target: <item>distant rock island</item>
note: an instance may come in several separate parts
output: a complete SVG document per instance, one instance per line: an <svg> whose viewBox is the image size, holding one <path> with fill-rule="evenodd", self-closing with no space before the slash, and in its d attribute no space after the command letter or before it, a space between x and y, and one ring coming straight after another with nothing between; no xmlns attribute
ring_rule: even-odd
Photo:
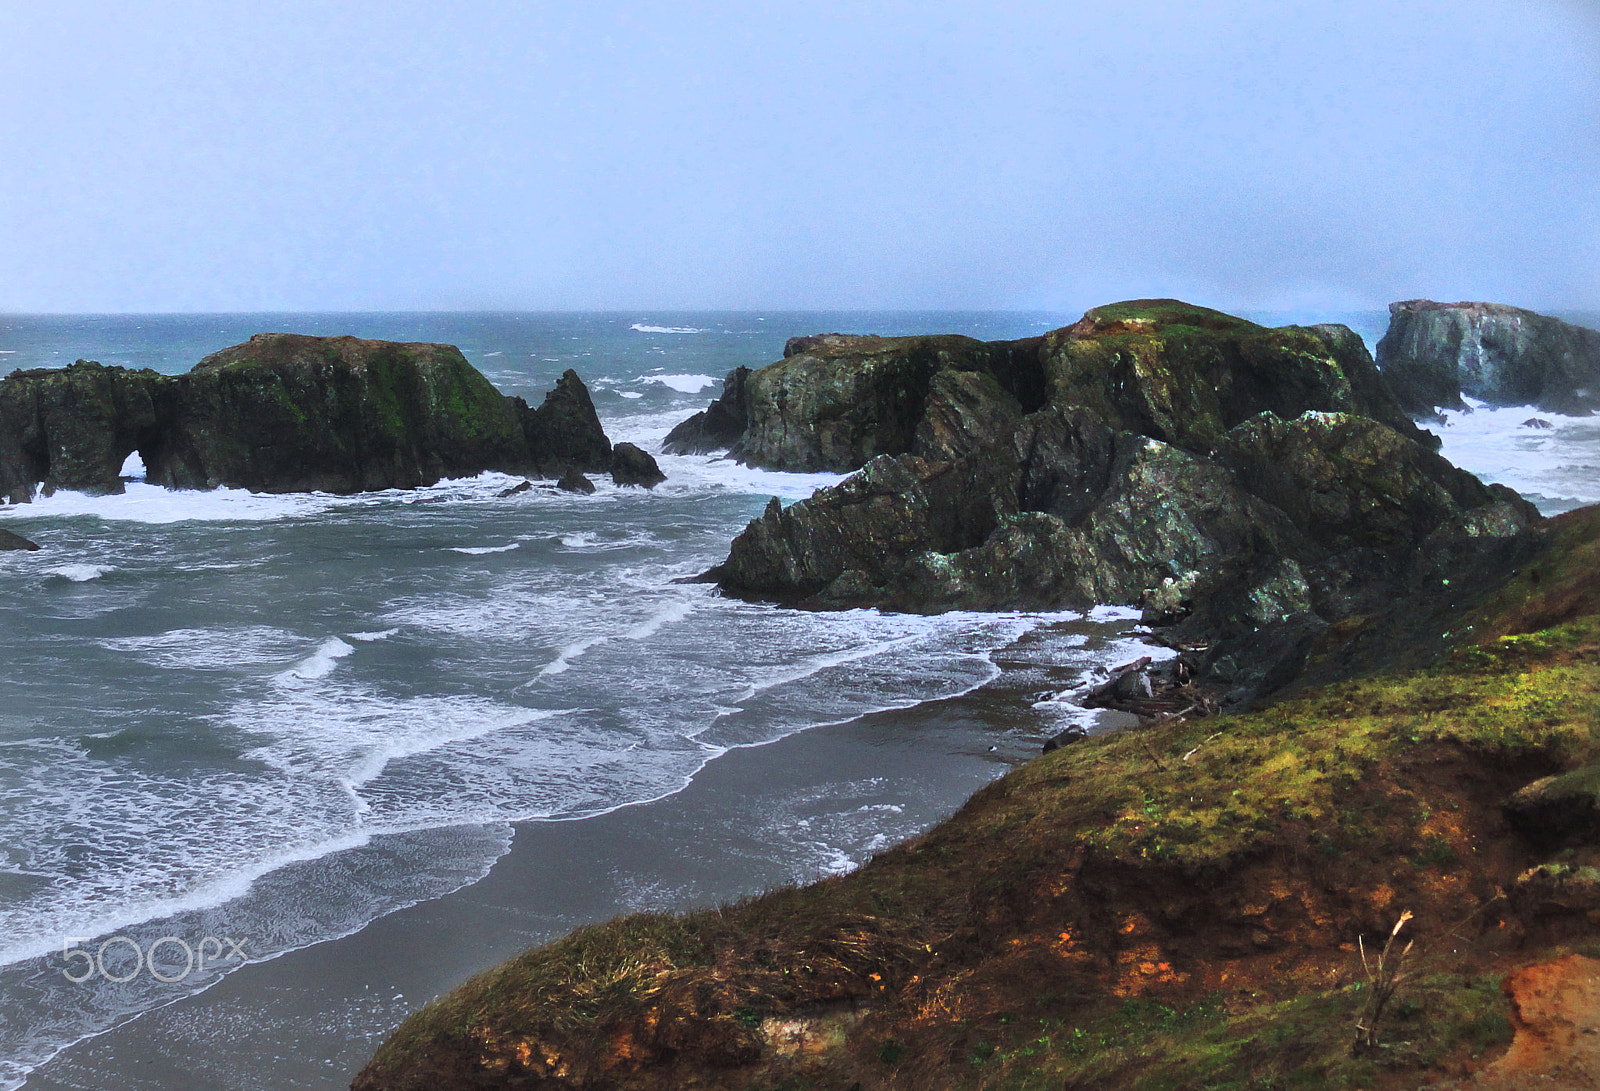
<svg viewBox="0 0 1600 1091"><path fill-rule="evenodd" d="M121 467L135 451L145 464L147 481L173 488L206 489L225 486L272 493L307 491L342 493L419 486L489 470L556 478L569 471L611 472L614 454L582 380L569 369L537 408L500 393L451 345L264 333L205 358L186 374L175 376L80 361L64 369L17 370L0 382L0 500L15 503L30 501L35 489L122 493ZM653 462L643 467L636 450L625 452L624 476L633 484L661 478Z"/></svg>
<svg viewBox="0 0 1600 1091"><path fill-rule="evenodd" d="M1343 326L1269 328L1174 300L1138 300L1092 309L1077 323L1035 339L988 343L961 337L854 337L835 334L792 340L780 362L730 376L720 401L669 436L669 449L699 449L718 441L747 462L772 469L856 470L847 480L786 508L776 501L733 542L727 559L709 574L729 593L816 608L875 606L906 611L1087 608L1101 603L1137 605L1175 641L1212 647L1205 672L1243 700L1269 690L1299 670L1320 632L1348 617L1373 614L1418 589L1438 588L1506 548L1539 516L1509 488L1485 485L1436 454L1437 440L1406 417L1358 336Z"/></svg>
<svg viewBox="0 0 1600 1091"><path fill-rule="evenodd" d="M1600 332L1512 306L1481 302L1437 303L1426 299L1391 303L1389 328L1377 347L1377 362L1404 410L1415 417L1433 416L1440 409L1464 409L1463 396L1495 406L1533 406L1547 412L1580 415L1600 410Z"/></svg>

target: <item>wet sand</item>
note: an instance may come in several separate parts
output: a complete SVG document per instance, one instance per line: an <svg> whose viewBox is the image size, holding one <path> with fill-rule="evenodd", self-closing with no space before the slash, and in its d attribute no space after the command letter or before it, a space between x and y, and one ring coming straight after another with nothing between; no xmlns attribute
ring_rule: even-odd
<svg viewBox="0 0 1600 1091"><path fill-rule="evenodd" d="M676 910L725 902L845 868L953 813L975 790L1035 754L1053 724L1029 708L1032 693L1072 682L1078 670L1058 668L1055 651L1051 634L1038 634L995 658L1007 673L973 694L803 732L762 747L731 751L706 766L686 789L670 797L584 820L519 824L511 849L485 879L456 893L384 916L353 935L245 966L212 987L70 1048L31 1074L26 1091L118 1088L124 1091L253 1091L344 1088L388 1033L414 1009L478 971L583 924L642 909Z"/></svg>

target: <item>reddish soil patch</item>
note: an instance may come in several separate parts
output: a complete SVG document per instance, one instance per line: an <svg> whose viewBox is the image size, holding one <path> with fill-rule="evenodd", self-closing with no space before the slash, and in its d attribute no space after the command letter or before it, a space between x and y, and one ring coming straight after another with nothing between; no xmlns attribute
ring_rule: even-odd
<svg viewBox="0 0 1600 1091"><path fill-rule="evenodd" d="M1600 961L1572 954L1560 959L1526 968L1509 975L1504 987L1514 1006L1515 1039L1505 1055L1471 1079L1458 1085L1459 1091L1523 1091L1531 1084L1554 1091L1600 1088Z"/></svg>

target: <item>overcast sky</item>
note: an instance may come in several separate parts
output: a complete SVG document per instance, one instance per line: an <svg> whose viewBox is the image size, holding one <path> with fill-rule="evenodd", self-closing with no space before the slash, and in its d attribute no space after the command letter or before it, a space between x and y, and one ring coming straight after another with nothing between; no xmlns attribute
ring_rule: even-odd
<svg viewBox="0 0 1600 1091"><path fill-rule="evenodd" d="M1411 297L1490 299L1550 310L1600 308L1600 0L1169 0L905 3L325 0L12 1L0 6L0 311L731 308L1079 308L1116 299L1167 294L1232 308L1363 307Z"/></svg>

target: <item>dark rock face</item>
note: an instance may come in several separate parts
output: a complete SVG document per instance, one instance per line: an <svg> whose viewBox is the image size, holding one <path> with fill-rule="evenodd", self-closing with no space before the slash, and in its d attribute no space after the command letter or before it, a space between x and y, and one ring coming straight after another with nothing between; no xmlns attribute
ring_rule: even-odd
<svg viewBox="0 0 1600 1091"><path fill-rule="evenodd" d="M554 477L568 468L597 473L609 470L611 465L611 446L603 431L587 389L575 372L568 368L537 409L529 410L519 399L515 399L529 455L537 472Z"/></svg>
<svg viewBox="0 0 1600 1091"><path fill-rule="evenodd" d="M1417 418L1432 415L1440 408L1462 409L1462 395L1497 406L1531 405L1553 413L1584 414L1600 409L1600 333L1526 310L1493 303L1441 303L1413 300L1390 304L1390 325L1377 350L1378 364L1406 411Z"/></svg>
<svg viewBox="0 0 1600 1091"><path fill-rule="evenodd" d="M733 447L744 434L748 409L745 386L752 369L740 367L725 376L723 394L705 410L692 416L672 429L665 438L662 449L667 454L687 455L706 454Z"/></svg>
<svg viewBox="0 0 1600 1091"><path fill-rule="evenodd" d="M48 493L60 488L100 494L123 492L119 472L128 453L151 440L157 431L157 400L164 378L151 370L133 371L80 360L65 369L16 372L0 384L0 499L17 503L31 498L33 487L41 484Z"/></svg>
<svg viewBox="0 0 1600 1091"><path fill-rule="evenodd" d="M615 445L612 450L611 475L614 483L618 485L632 485L650 488L667 479L653 457L633 443L623 442Z"/></svg>
<svg viewBox="0 0 1600 1091"><path fill-rule="evenodd" d="M523 464L522 435L510 403L451 346L263 333L204 359L189 373L169 381L160 393L167 425L144 456L149 482L176 488L240 487L263 492L322 491L342 493L427 484L446 477Z"/></svg>
<svg viewBox="0 0 1600 1091"><path fill-rule="evenodd" d="M38 551L41 547L30 540L4 529L0 529L0 551Z"/></svg>
<svg viewBox="0 0 1600 1091"><path fill-rule="evenodd" d="M1270 681L1274 656L1304 656L1319 632L1337 619L1375 609L1402 591L1517 535L1538 517L1532 506L1451 466L1400 411L1357 339L1338 328L1272 330L1172 301L1147 301L1099 309L1037 343L1050 399L1031 409L988 368L935 367L906 453L878 456L845 481L786 508L776 501L735 540L716 578L729 592L823 608L872 605L901 610L1083 608L1098 603L1143 604L1151 621L1175 623L1184 639L1266 643L1253 659L1267 666L1239 688L1246 696Z"/></svg>
<svg viewBox="0 0 1600 1091"><path fill-rule="evenodd" d="M187 374L173 377L82 362L65 369L16 372L0 382L0 497L14 503L29 500L35 488L121 493L120 469L128 453L140 452L150 482L174 488L237 487L266 492L319 490L340 493L418 486L489 469L554 476L569 468L602 472L611 468L611 450L582 382L569 370L537 410L499 393L453 346L262 333L203 360Z"/></svg>
<svg viewBox="0 0 1600 1091"><path fill-rule="evenodd" d="M1020 403L1036 409L1042 401L1043 377L1036 360L1038 340L987 343L960 336L886 337L829 334L789 340L784 359L754 372L743 368L728 377L723 395L705 413L694 416L670 433L664 449L671 453L696 453L728 447L731 455L752 466L797 471L850 471L881 454L897 455L910 451L924 416L934 376L944 371L984 372Z"/></svg>

